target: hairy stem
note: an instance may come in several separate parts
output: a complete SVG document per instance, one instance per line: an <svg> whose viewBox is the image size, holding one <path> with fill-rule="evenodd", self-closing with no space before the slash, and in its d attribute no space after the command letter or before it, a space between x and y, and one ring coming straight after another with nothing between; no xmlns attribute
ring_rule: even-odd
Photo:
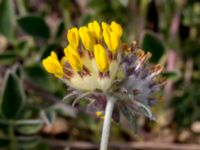
<svg viewBox="0 0 200 150"><path fill-rule="evenodd" d="M111 119L114 106L116 99L113 97L109 97L107 103L105 112L105 116L103 125L102 134L101 141L100 150L107 150L109 138L110 130Z"/></svg>

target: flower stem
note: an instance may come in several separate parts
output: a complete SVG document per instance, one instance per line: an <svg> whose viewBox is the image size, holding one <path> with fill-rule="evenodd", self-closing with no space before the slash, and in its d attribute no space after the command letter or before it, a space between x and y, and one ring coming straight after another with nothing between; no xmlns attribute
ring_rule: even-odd
<svg viewBox="0 0 200 150"><path fill-rule="evenodd" d="M10 148L12 150L17 150L17 145L15 137L14 129L13 125L10 124L9 127L9 131L8 129L9 133L9 137L11 141Z"/></svg>
<svg viewBox="0 0 200 150"><path fill-rule="evenodd" d="M18 8L20 15L26 15L26 10L25 5L23 0L17 0L17 5L19 9Z"/></svg>
<svg viewBox="0 0 200 150"><path fill-rule="evenodd" d="M100 150L107 150L109 138L110 130L111 119L114 106L116 99L113 97L109 97L107 101L106 109L105 112L105 116L103 126L101 140Z"/></svg>

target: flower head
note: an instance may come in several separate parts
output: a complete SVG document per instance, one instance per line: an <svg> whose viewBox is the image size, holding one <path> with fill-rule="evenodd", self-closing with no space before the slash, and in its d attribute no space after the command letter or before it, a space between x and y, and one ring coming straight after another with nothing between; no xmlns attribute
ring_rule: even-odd
<svg viewBox="0 0 200 150"><path fill-rule="evenodd" d="M109 25L105 23L102 23L102 29L97 20L88 24L88 27L84 26L78 29L74 27L68 31L67 36L68 41L69 45L65 48L64 47L64 52L65 56L62 60L62 63L58 61L58 58L49 60L52 56L47 57L43 62L44 67L48 72L53 74L62 79L66 83L73 88L85 91L93 91L98 89L103 91L107 91L111 86L119 66L120 59L120 55L119 51L121 51L120 46L120 38L122 35L122 29L120 25L115 22L113 22ZM53 70L53 67L63 72L58 74L54 71L50 71L49 67ZM52 64L56 59L57 66Z"/></svg>
<svg viewBox="0 0 200 150"><path fill-rule="evenodd" d="M85 26L80 27L79 29L75 28L70 29L67 34L67 39L69 44L64 50L64 57L59 61L55 53L53 51L47 58L43 60L43 65L46 70L57 77L62 79L67 85L73 89L74 93L73 95L77 95L77 100L83 98L90 100L89 110L93 111L98 115L103 113L108 96L112 95L118 100L116 105L118 106L114 114L118 114L119 111L126 115L126 110L132 114L144 114L153 120L153 116L149 108L153 104L156 97L156 93L160 88L163 83L163 80L156 76L164 69L159 65L152 66L148 63L148 59L151 57L151 53L146 53L138 47L137 43L134 41L130 47L128 45L121 42L121 38L123 33L122 27L114 21L109 24L102 22L101 25L96 21L94 21Z"/></svg>

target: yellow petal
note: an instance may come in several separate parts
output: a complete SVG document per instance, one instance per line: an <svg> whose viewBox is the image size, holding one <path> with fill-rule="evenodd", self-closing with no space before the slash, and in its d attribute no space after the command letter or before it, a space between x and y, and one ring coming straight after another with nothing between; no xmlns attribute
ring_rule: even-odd
<svg viewBox="0 0 200 150"><path fill-rule="evenodd" d="M111 28L107 23L103 22L102 21L103 34L104 40L107 46L111 52L116 53L119 45L119 37L115 32L111 30Z"/></svg>
<svg viewBox="0 0 200 150"><path fill-rule="evenodd" d="M110 33L111 31L106 27L109 27L105 24L103 28L103 34L104 40L108 48L111 49L112 47L111 46L110 37ZM102 25L103 27L103 22Z"/></svg>
<svg viewBox="0 0 200 150"><path fill-rule="evenodd" d="M79 55L77 51L78 50L76 50L71 46L70 45L64 49L64 51L66 58L70 65L73 69L73 70L77 71L81 71L83 68L83 64Z"/></svg>
<svg viewBox="0 0 200 150"><path fill-rule="evenodd" d="M77 49L79 44L79 34L78 29L74 27L75 28L70 29L67 34L67 38L70 45L74 47L73 48Z"/></svg>
<svg viewBox="0 0 200 150"><path fill-rule="evenodd" d="M96 21L89 23L88 26L89 30L93 33L94 37L98 39L101 39L102 35L102 31L100 26L98 22Z"/></svg>
<svg viewBox="0 0 200 150"><path fill-rule="evenodd" d="M61 65L63 66L67 61L67 60L66 56L63 56L61 60Z"/></svg>
<svg viewBox="0 0 200 150"><path fill-rule="evenodd" d="M59 61L55 52L51 52L51 55L44 59L43 59L42 63L47 72L54 74L55 76L59 78L63 77L64 74L63 69Z"/></svg>
<svg viewBox="0 0 200 150"><path fill-rule="evenodd" d="M52 50L50 57L51 57L58 60L57 54L53 51Z"/></svg>
<svg viewBox="0 0 200 150"><path fill-rule="evenodd" d="M88 31L90 30L86 27L81 27L79 30L79 34L81 39L84 46L87 50L92 51L93 49L94 43L95 45L94 37L92 35L91 31Z"/></svg>
<svg viewBox="0 0 200 150"><path fill-rule="evenodd" d="M109 32L107 33L111 32L111 28L110 27L107 23L103 22L102 21L102 25L103 31Z"/></svg>
<svg viewBox="0 0 200 150"><path fill-rule="evenodd" d="M100 26L98 22L96 21L93 22L95 32L97 37L100 39L102 35L102 31Z"/></svg>
<svg viewBox="0 0 200 150"><path fill-rule="evenodd" d="M123 32L122 27L118 24L115 22L113 20L110 26L113 32L120 37L122 36Z"/></svg>
<svg viewBox="0 0 200 150"><path fill-rule="evenodd" d="M97 66L100 72L104 72L108 70L109 66L109 62L107 53L103 46L100 44L98 44L94 46L94 54Z"/></svg>
<svg viewBox="0 0 200 150"><path fill-rule="evenodd" d="M75 49L70 45L69 45L65 48L64 49L64 53L66 57L68 54L72 54L78 56L76 57L80 57L78 51Z"/></svg>
<svg viewBox="0 0 200 150"><path fill-rule="evenodd" d="M104 31L103 34L104 40L107 46L112 53L116 53L119 45L119 39L117 35L113 32L112 31L110 32Z"/></svg>
<svg viewBox="0 0 200 150"><path fill-rule="evenodd" d="M110 35L110 42L111 46L110 50L114 53L116 53L119 45L119 39L117 35L113 32L111 32Z"/></svg>

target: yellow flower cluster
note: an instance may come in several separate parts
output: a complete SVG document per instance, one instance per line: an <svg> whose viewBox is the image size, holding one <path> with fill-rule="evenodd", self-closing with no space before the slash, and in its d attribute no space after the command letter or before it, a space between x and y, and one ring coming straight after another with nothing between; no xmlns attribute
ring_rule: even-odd
<svg viewBox="0 0 200 150"><path fill-rule="evenodd" d="M67 61L70 66L69 70L71 69L76 72L80 72L84 70L84 68L86 68L89 66L86 66L88 61L84 60L84 57L80 54L86 54L86 51L90 57L90 59L94 59L96 64L96 66L99 72L103 73L108 71L112 60L109 57L109 53L111 53L111 55L116 55L118 51L120 43L120 39L123 33L122 29L120 25L113 21L110 25L104 22L103 21L101 27L97 21L94 21L90 23L89 22L88 26L83 26L79 28L79 29L75 27L69 30L67 34L67 38L69 45L64 49L64 53L65 55L60 62L57 57L55 52L52 52L50 56L43 60L43 65L48 72L54 74L56 77L61 78L65 75L63 66ZM89 63L93 63L91 60Z"/></svg>

